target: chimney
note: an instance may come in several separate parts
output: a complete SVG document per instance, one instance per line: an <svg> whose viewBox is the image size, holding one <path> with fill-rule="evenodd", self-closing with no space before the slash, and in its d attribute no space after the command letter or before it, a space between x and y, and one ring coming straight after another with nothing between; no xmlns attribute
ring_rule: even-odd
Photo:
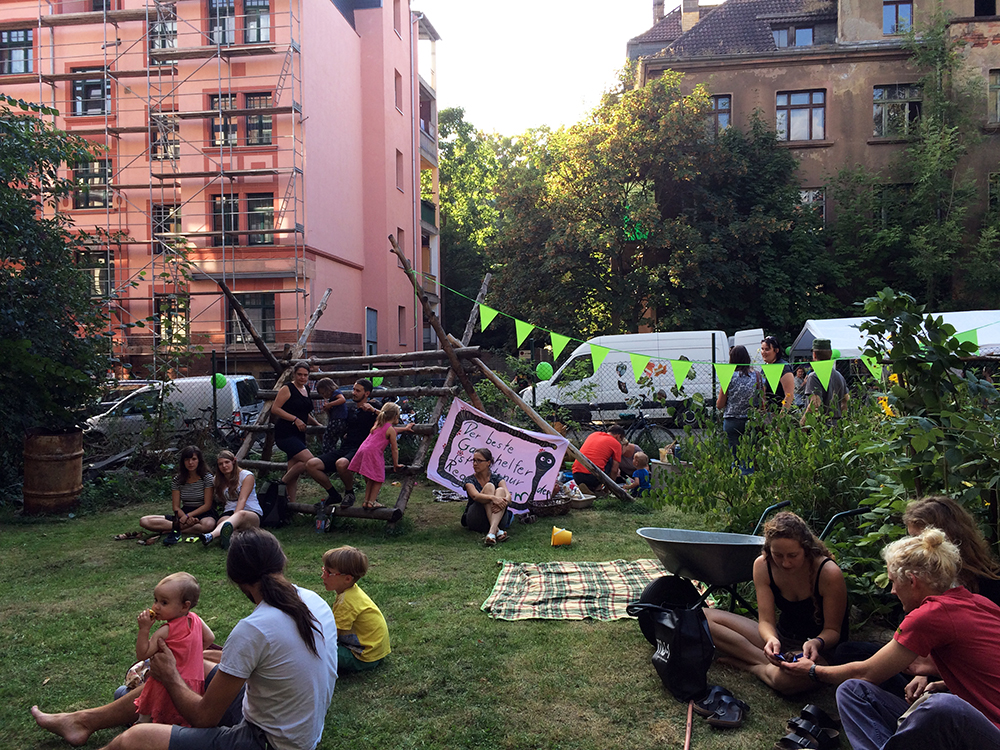
<svg viewBox="0 0 1000 750"><path fill-rule="evenodd" d="M699 0L682 0L681 11L681 24L682 32L687 32L700 20L699 4Z"/></svg>
<svg viewBox="0 0 1000 750"><path fill-rule="evenodd" d="M653 0L653 24L655 25L661 21L664 17L664 0Z"/></svg>

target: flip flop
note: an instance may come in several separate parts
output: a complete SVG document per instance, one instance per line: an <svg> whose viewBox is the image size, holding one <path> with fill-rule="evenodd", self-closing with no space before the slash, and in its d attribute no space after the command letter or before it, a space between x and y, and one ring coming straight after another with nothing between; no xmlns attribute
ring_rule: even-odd
<svg viewBox="0 0 1000 750"><path fill-rule="evenodd" d="M721 706L723 696L732 696L732 692L721 686L711 685L708 693L703 699L694 702L694 712L703 717L711 717Z"/></svg>
<svg viewBox="0 0 1000 750"><path fill-rule="evenodd" d="M790 733L775 743L774 750L818 750L819 745L811 738L794 733Z"/></svg>
<svg viewBox="0 0 1000 750"><path fill-rule="evenodd" d="M160 538L163 534L155 534L144 538L138 539L137 542L139 545L146 546L152 545L156 543Z"/></svg>
<svg viewBox="0 0 1000 750"><path fill-rule="evenodd" d="M367 503L363 504L362 508L366 510L372 510L387 507L382 504L376 501L372 501L371 503Z"/></svg>
<svg viewBox="0 0 1000 750"><path fill-rule="evenodd" d="M749 713L749 706L744 702L730 695L725 695L720 697L720 705L714 714L706 720L712 726L718 728L737 728L742 725L746 714Z"/></svg>
<svg viewBox="0 0 1000 750"><path fill-rule="evenodd" d="M118 534L112 537L114 541L124 541L141 538L143 532L137 531L130 531L124 533Z"/></svg>
<svg viewBox="0 0 1000 750"><path fill-rule="evenodd" d="M839 718L830 716L821 708L814 704L807 704L800 713L801 717L822 728L835 729L839 730L842 727Z"/></svg>
<svg viewBox="0 0 1000 750"><path fill-rule="evenodd" d="M840 732L830 727L820 727L805 718L794 717L787 722L787 727L791 733L812 739L820 750L828 750L839 745L840 739Z"/></svg>

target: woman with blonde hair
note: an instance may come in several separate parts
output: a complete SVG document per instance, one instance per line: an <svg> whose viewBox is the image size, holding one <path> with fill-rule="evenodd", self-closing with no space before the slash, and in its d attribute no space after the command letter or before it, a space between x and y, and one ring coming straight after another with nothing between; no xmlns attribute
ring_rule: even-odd
<svg viewBox="0 0 1000 750"><path fill-rule="evenodd" d="M882 551L889 580L906 613L892 640L867 660L832 666L817 664L807 658L781 667L784 672L827 684L838 684L837 703L846 734L854 750L893 750L935 748L974 750L1000 747L1000 651L996 645L996 633L1000 631L1000 606L956 583L964 566L958 547L938 528L926 527L920 535L901 538ZM891 694L876 685L910 666L920 657L931 657L944 682L913 682L903 698Z"/></svg>
<svg viewBox="0 0 1000 750"><path fill-rule="evenodd" d="M202 535L202 542L206 547L219 538L222 549L228 549L230 538L235 531L245 528L259 527L263 516L263 512L255 491L255 478L252 472L239 466L236 456L228 450L222 450L217 457L217 471L214 477L214 494L217 504L224 506L218 524L213 531Z"/></svg>

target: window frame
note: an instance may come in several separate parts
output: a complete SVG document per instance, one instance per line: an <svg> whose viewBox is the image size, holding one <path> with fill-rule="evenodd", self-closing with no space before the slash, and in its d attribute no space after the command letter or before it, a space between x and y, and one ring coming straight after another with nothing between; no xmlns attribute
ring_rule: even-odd
<svg viewBox="0 0 1000 750"><path fill-rule="evenodd" d="M71 101L73 106L72 117L86 117L105 116L111 114L111 81L106 75L106 70L102 67L84 67L71 69L71 73L102 73L101 77L82 79L73 79L71 87ZM101 106L92 111L85 108L87 102L101 102ZM98 88L103 88L103 96L94 97Z"/></svg>
<svg viewBox="0 0 1000 750"><path fill-rule="evenodd" d="M264 343L274 343L276 339L276 294L268 292L247 292L245 293L234 293L234 296L241 305L248 317L255 326ZM228 308L227 326L226 335L228 344L247 344L252 343L252 338L239 319L234 306L227 302Z"/></svg>
<svg viewBox="0 0 1000 750"><path fill-rule="evenodd" d="M209 94L208 112L209 111L217 114L210 118L210 148L223 148L234 147L239 144L238 123L238 118L234 116L229 116L222 114L228 110L235 110L237 106L236 93Z"/></svg>
<svg viewBox="0 0 1000 750"><path fill-rule="evenodd" d="M919 119L922 109L922 93L918 84L885 84L873 86L873 138L896 139L906 139L912 137L912 131ZM894 118L893 113L901 110L903 127L901 131L896 130L892 125ZM910 96L899 96L900 91L905 91ZM880 91L884 92L882 97L877 96Z"/></svg>
<svg viewBox="0 0 1000 750"><path fill-rule="evenodd" d="M248 114L245 118L245 142L247 146L273 146L273 120L272 115L254 115ZM244 94L244 109L267 109L273 107L273 94L269 92L249 92Z"/></svg>
<svg viewBox="0 0 1000 750"><path fill-rule="evenodd" d="M87 271L93 280L91 286L91 298L96 299L109 299L113 297L114 281L114 269L115 265L113 256L109 258L108 252L99 250L76 250L75 259L77 268Z"/></svg>
<svg viewBox="0 0 1000 750"><path fill-rule="evenodd" d="M991 124L1000 124L1000 69L990 69L988 72L988 105L987 122Z"/></svg>
<svg viewBox="0 0 1000 750"><path fill-rule="evenodd" d="M883 36L895 36L905 34L913 25L913 0L883 0ZM900 22L900 10L907 7L907 18L903 26ZM891 16L887 14L891 10Z"/></svg>
<svg viewBox="0 0 1000 750"><path fill-rule="evenodd" d="M182 228L181 219L181 203L171 203L159 204L153 203L150 209L150 236L153 242L152 247L153 254L161 254L169 249L171 240L160 240L157 236L164 233L173 234L179 234Z"/></svg>
<svg viewBox="0 0 1000 750"><path fill-rule="evenodd" d="M247 211L247 230L248 234L247 245L271 245L275 244L274 234L267 230L273 230L275 217L274 204L275 195L271 192L267 193L246 193ZM268 232L263 234L259 232Z"/></svg>
<svg viewBox="0 0 1000 750"><path fill-rule="evenodd" d="M708 119L707 128L709 139L715 141L725 129L731 126L732 114L732 94L720 94L718 95L710 95L711 109L708 114ZM728 101L728 106L724 109L719 106L722 100ZM727 121L722 125L723 117Z"/></svg>
<svg viewBox="0 0 1000 750"><path fill-rule="evenodd" d="M208 22L209 26L208 33L210 44L221 46L227 46L236 44L237 18L236 0L208 0Z"/></svg>
<svg viewBox="0 0 1000 750"><path fill-rule="evenodd" d="M217 193L212 195L212 232L223 232L223 235L212 236L212 245L218 247L226 244L233 245L240 245L240 223L239 219L240 209L240 200L238 194L225 194ZM235 241L226 242L231 236Z"/></svg>
<svg viewBox="0 0 1000 750"><path fill-rule="evenodd" d="M826 106L827 100L826 89L778 91L775 96L775 119L778 141L789 143L803 143L826 140ZM804 111L809 113L806 121L808 125L808 137L802 138L792 138L797 118L793 117L795 113ZM815 131L817 126L816 117L817 112L821 114L819 125L820 134L816 135ZM796 102L794 98L806 95L810 98L806 102ZM786 98L782 104L782 97Z"/></svg>
<svg viewBox="0 0 1000 750"><path fill-rule="evenodd" d="M176 18L168 18L161 21L152 19L149 21L148 44L150 53L161 50L172 49L177 49L178 45ZM150 54L149 59L150 66L172 66L177 64L178 60L161 59Z"/></svg>
<svg viewBox="0 0 1000 750"><path fill-rule="evenodd" d="M151 115L150 120L150 159L154 161L175 161L179 159L180 153L179 118L174 112L162 112ZM161 119L165 126L162 132L156 121Z"/></svg>
<svg viewBox="0 0 1000 750"><path fill-rule="evenodd" d="M91 161L73 164L72 169L72 179L79 187L73 190L72 200L73 210L100 209L107 209L111 204L110 192L111 172L111 159L97 159Z"/></svg>
<svg viewBox="0 0 1000 750"><path fill-rule="evenodd" d="M190 295L182 293L153 293L153 333L155 344L159 346L184 346L189 343L190 321ZM170 331L164 335L164 315L170 322Z"/></svg>
<svg viewBox="0 0 1000 750"><path fill-rule="evenodd" d="M270 0L243 0L244 21L243 38L245 44L262 44L270 42L271 20L271 13Z"/></svg>
<svg viewBox="0 0 1000 750"><path fill-rule="evenodd" d="M0 31L0 75L14 75L34 73L34 55L33 28ZM16 35L24 35L23 39L12 39ZM13 53L27 53L22 56Z"/></svg>
<svg viewBox="0 0 1000 750"><path fill-rule="evenodd" d="M810 209L818 213L822 226L826 227L826 215L825 210L826 206L825 187L820 187L816 188L800 188L799 193L800 198L799 205L804 209Z"/></svg>

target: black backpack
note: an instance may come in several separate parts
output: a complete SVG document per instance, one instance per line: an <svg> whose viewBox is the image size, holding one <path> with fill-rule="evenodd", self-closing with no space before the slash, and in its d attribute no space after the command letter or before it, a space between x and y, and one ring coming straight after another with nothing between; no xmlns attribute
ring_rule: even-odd
<svg viewBox="0 0 1000 750"><path fill-rule="evenodd" d="M290 515L288 504L285 484L280 481L271 481L264 484L258 496L262 511L261 525L266 528L277 528L283 526L288 520Z"/></svg>
<svg viewBox="0 0 1000 750"><path fill-rule="evenodd" d="M715 648L698 592L689 580L675 576L665 576L650 583L639 602L628 604L627 613L638 618L643 634L656 648L651 660L663 684L677 700L684 702L703 698L708 690L707 673L713 659Z"/></svg>

